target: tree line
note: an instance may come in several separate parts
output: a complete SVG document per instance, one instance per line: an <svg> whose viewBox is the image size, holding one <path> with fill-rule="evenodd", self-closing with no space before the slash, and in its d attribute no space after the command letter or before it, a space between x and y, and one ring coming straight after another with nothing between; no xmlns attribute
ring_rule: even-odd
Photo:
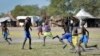
<svg viewBox="0 0 100 56"><path fill-rule="evenodd" d="M21 15L19 16L23 16L24 14L24 16L31 15L31 16L44 14L45 13L49 15L49 16L56 15L61 15L65 16L68 15L75 14L82 8L83 8L90 13L95 16L96 16L100 15L100 0L48 0L50 1L50 5L49 6L45 6L41 8L40 8L36 5L26 5L20 6L22 5L18 5L13 9L11 10L11 14L15 17ZM0 17L4 15L2 14L4 13L0 14Z"/></svg>

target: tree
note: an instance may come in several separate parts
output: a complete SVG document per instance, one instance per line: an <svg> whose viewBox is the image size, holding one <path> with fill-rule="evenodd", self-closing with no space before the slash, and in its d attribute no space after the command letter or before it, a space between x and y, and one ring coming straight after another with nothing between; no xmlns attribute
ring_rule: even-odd
<svg viewBox="0 0 100 56"><path fill-rule="evenodd" d="M51 4L48 6L47 11L49 13L52 15L62 14L65 15L66 14L67 15L71 13L73 13L74 14L82 8L83 8L87 11L91 13L91 14L95 16L100 14L100 5L99 7L100 3L100 0L50 0Z"/></svg>
<svg viewBox="0 0 100 56"><path fill-rule="evenodd" d="M0 18L6 15L3 13L1 13L0 16Z"/></svg>
<svg viewBox="0 0 100 56"><path fill-rule="evenodd" d="M26 16L33 15L31 16L35 15L38 15L39 13L39 7L36 5L25 5L23 6L17 5L11 12L14 17L19 16L19 15L22 16Z"/></svg>
<svg viewBox="0 0 100 56"><path fill-rule="evenodd" d="M73 0L72 5L75 9L78 9L83 8L87 11L91 13L91 14L95 16L99 14L100 14L99 11L100 13L100 8L99 4L100 6L100 1L98 0Z"/></svg>
<svg viewBox="0 0 100 56"><path fill-rule="evenodd" d="M49 6L47 10L51 15L68 15L71 11L75 10L74 9L71 4L72 2L72 0L50 0L51 4Z"/></svg>

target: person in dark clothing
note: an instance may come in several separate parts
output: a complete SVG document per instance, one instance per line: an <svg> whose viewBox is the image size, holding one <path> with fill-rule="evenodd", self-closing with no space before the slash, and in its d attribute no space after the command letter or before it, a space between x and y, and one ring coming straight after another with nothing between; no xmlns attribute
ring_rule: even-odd
<svg viewBox="0 0 100 56"><path fill-rule="evenodd" d="M24 46L27 40L28 38L29 40L29 49L32 49L31 44L31 37L29 29L32 30L31 25L31 18L29 17L27 17L25 21L24 29L25 31L25 39L23 43L22 49L24 49Z"/></svg>

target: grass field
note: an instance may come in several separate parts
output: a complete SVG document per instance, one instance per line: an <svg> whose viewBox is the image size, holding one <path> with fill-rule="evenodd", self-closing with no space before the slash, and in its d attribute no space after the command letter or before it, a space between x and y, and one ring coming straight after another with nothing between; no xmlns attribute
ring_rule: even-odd
<svg viewBox="0 0 100 56"><path fill-rule="evenodd" d="M16 27L18 28L14 27L11 27L9 28L10 32L10 37L15 38L23 38L24 36L24 31L23 27ZM100 29L98 28L88 28L88 29L90 33L90 38L100 38ZM63 29L62 28L54 27L52 29L52 33L54 36L57 35L61 35L63 33ZM36 27L34 28L33 26L33 31L32 29L31 34L32 38L38 38L37 32L37 28ZM0 36L2 36L1 32L1 28L0 31ZM43 37L43 36L42 35L42 37Z"/></svg>
<svg viewBox="0 0 100 56"><path fill-rule="evenodd" d="M41 45L44 43L40 42L33 42L32 44L32 48L34 49L30 50L28 49L28 45L29 46L27 43L24 50L21 49L22 45L22 43L19 43L14 42L16 40L13 40L14 44L13 42L11 45L8 45L5 41L1 41L2 40L4 39L0 38L0 52L0 56L78 56L74 53L70 53L73 51L70 50L70 46L68 45L64 50L62 47L63 45L59 42L47 42L45 47ZM100 29L98 28L91 28L87 30L91 31L90 32L90 38L91 36L89 43L89 45L94 44L98 44L98 47L100 48ZM10 37L12 37L14 39L22 39L19 41L23 41L24 35L23 37L24 33L23 28L9 28L11 33L10 32ZM100 49L95 49L93 48L91 49L87 49L86 52L82 52L82 56L100 56ZM61 28L53 28L52 33L53 31L53 35L60 35L64 32L63 31ZM33 28L33 31L31 32L33 40L34 39L38 39L37 36L36 31L37 33L36 28ZM1 35L1 30L0 32L0 37ZM28 43L28 41L26 42Z"/></svg>
<svg viewBox="0 0 100 56"><path fill-rule="evenodd" d="M33 49L31 50L28 49L28 45L27 43L24 50L21 49L22 44L21 43L11 44L13 45L8 45L4 42L5 43L0 43L0 56L78 56L74 53L70 53L73 52L69 50L70 46L66 46L68 47L66 49L62 49L62 47L61 43L45 43L48 45L44 46L46 47L42 46L42 43L33 43L32 45ZM94 49L95 50L90 50L87 52L82 53L82 56L100 56L100 50ZM99 45L100 47L100 44Z"/></svg>

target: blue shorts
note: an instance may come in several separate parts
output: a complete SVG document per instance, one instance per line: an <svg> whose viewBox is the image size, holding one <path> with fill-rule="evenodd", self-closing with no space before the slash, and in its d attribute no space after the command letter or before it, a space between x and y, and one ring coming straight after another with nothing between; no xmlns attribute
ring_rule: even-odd
<svg viewBox="0 0 100 56"><path fill-rule="evenodd" d="M25 38L31 38L30 31L26 31L25 29Z"/></svg>
<svg viewBox="0 0 100 56"><path fill-rule="evenodd" d="M62 37L62 39L67 39L69 43L72 42L72 34L70 33L65 33Z"/></svg>
<svg viewBox="0 0 100 56"><path fill-rule="evenodd" d="M6 40L8 36L8 32L4 32L3 35L3 36Z"/></svg>
<svg viewBox="0 0 100 56"><path fill-rule="evenodd" d="M80 40L82 43L87 44L88 43L88 39L89 39L87 35L82 35L81 39Z"/></svg>

